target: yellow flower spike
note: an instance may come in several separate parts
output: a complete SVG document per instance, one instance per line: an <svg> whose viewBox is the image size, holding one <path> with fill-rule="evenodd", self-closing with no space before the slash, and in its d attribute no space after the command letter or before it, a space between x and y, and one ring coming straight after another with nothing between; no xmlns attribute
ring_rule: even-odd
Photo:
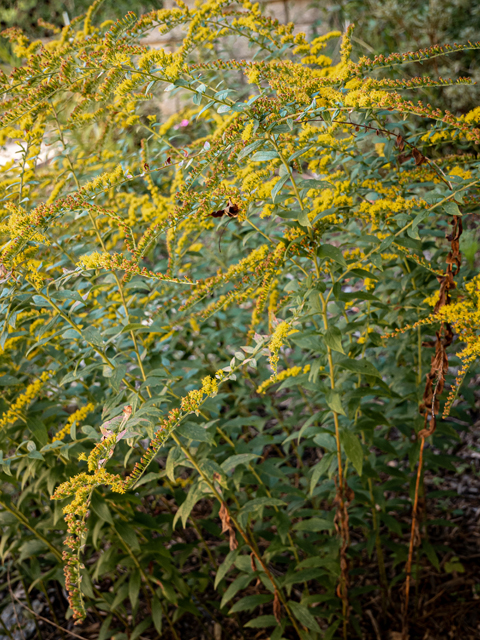
<svg viewBox="0 0 480 640"><path fill-rule="evenodd" d="M91 403L89 403L84 407L80 408L70 415L65 426L58 431L52 438L52 442L63 440L66 436L70 434L71 427L75 421L78 425L90 412L94 411L95 406Z"/></svg>
<svg viewBox="0 0 480 640"><path fill-rule="evenodd" d="M15 401L3 415L0 419L0 429L13 425L18 419L23 417L22 414L24 410L35 398L40 392L44 386L44 384L51 376L53 372L49 371L45 371L40 375L39 379L28 385L25 391L17 397Z"/></svg>

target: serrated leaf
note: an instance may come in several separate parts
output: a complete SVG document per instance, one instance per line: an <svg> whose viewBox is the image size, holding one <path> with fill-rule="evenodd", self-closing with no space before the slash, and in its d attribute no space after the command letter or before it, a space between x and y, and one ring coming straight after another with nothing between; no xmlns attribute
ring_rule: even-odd
<svg viewBox="0 0 480 640"><path fill-rule="evenodd" d="M203 492L198 484L191 487L186 499L185 500L177 511L173 521L172 528L175 529L176 524L179 518L181 518L183 527L185 528L189 516L192 510L195 505L203 496Z"/></svg>
<svg viewBox="0 0 480 640"><path fill-rule="evenodd" d="M66 290L59 290L61 291L56 291L50 294L50 298L61 301L64 300L72 300L84 303L83 299L78 292L74 291Z"/></svg>
<svg viewBox="0 0 480 640"><path fill-rule="evenodd" d="M298 212L296 218L301 226L308 227L306 228L312 227L311 221L310 220L308 216L308 212L305 208L304 210Z"/></svg>
<svg viewBox="0 0 480 640"><path fill-rule="evenodd" d="M114 390L118 392L120 385L125 376L127 372L127 367L122 364L115 366L114 370L109 378L109 383Z"/></svg>
<svg viewBox="0 0 480 640"><path fill-rule="evenodd" d="M280 179L274 186L271 193L272 202L275 202L276 197L290 177L288 173L287 175L284 176L280 178Z"/></svg>
<svg viewBox="0 0 480 640"><path fill-rule="evenodd" d="M39 452L41 451L34 450L32 451L30 451L27 455L28 458L33 459L44 460L44 456Z"/></svg>
<svg viewBox="0 0 480 640"><path fill-rule="evenodd" d="M254 142L248 145L239 153L237 157L237 161L239 161L250 154L266 142L262 139Z"/></svg>
<svg viewBox="0 0 480 640"><path fill-rule="evenodd" d="M177 428L177 433L182 436L194 441L214 443L214 435L207 429L200 426L196 424L191 423L187 423Z"/></svg>
<svg viewBox="0 0 480 640"><path fill-rule="evenodd" d="M136 534L132 527L127 524L123 522L116 522L114 526L116 530L120 537L129 548L134 551L140 551L140 545Z"/></svg>
<svg viewBox="0 0 480 640"><path fill-rule="evenodd" d="M246 596L234 604L232 608L228 611L229 615L236 612L251 611L261 604L265 604L273 600L273 595L267 594L261 594L255 595Z"/></svg>
<svg viewBox="0 0 480 640"><path fill-rule="evenodd" d="M102 346L104 341L100 332L97 328L91 326L86 328L81 331L83 337L90 343L95 346Z"/></svg>
<svg viewBox="0 0 480 640"><path fill-rule="evenodd" d="M136 608L135 607L138 601L138 597L140 589L141 583L141 575L139 570L132 571L129 581L129 598L131 602L132 608Z"/></svg>
<svg viewBox="0 0 480 640"><path fill-rule="evenodd" d="M381 374L372 363L368 361L365 358L359 359L344 358L337 363L342 367L354 373L376 377L381 378Z"/></svg>
<svg viewBox="0 0 480 640"><path fill-rule="evenodd" d="M342 333L338 328L334 326L330 326L327 330L324 336L325 343L332 349L345 355L345 353L342 344Z"/></svg>
<svg viewBox="0 0 480 640"><path fill-rule="evenodd" d="M15 385L20 383L19 379L13 376L9 375L4 375L0 377L0 386L6 386Z"/></svg>
<svg viewBox="0 0 480 640"><path fill-rule="evenodd" d="M316 517L304 520L295 524L293 529L299 531L305 531L316 532L324 530L333 530L335 527L333 522L322 518L314 518Z"/></svg>
<svg viewBox="0 0 480 640"><path fill-rule="evenodd" d="M223 596L220 604L220 608L222 608L241 590L245 589L248 585L254 578L254 573L250 574L243 574L237 577L229 586L225 592Z"/></svg>
<svg viewBox="0 0 480 640"><path fill-rule="evenodd" d="M310 612L307 607L298 603L293 601L289 601L288 604L292 612L295 617L302 625L315 632L320 633L321 630L313 615Z"/></svg>
<svg viewBox="0 0 480 640"><path fill-rule="evenodd" d="M175 446L170 448L167 458L166 466L166 470L167 476L171 482L175 482L175 468L177 460L183 455L179 447Z"/></svg>
<svg viewBox="0 0 480 640"><path fill-rule="evenodd" d="M383 240L380 245L377 252L381 253L391 246L391 245L395 239L395 235L391 235Z"/></svg>
<svg viewBox="0 0 480 640"><path fill-rule="evenodd" d="M335 390L330 389L325 395L325 399L328 406L331 410L338 414L346 416L346 414L342 404L339 392Z"/></svg>
<svg viewBox="0 0 480 640"><path fill-rule="evenodd" d="M250 628L265 628L279 625L274 615L262 615L247 622L244 626Z"/></svg>
<svg viewBox="0 0 480 640"><path fill-rule="evenodd" d="M286 504L284 501L276 498L263 497L261 498L256 498L248 502L242 507L241 512L242 514L249 513L263 507L281 506L285 506Z"/></svg>
<svg viewBox="0 0 480 640"><path fill-rule="evenodd" d="M237 466L241 464L248 465L248 463L256 458L262 457L256 454L250 454L246 453L244 454L238 454L231 456L220 465L224 472L227 473Z"/></svg>
<svg viewBox="0 0 480 640"><path fill-rule="evenodd" d="M461 216L462 214L456 202L452 201L447 201L443 206L443 208L447 214Z"/></svg>
<svg viewBox="0 0 480 640"><path fill-rule="evenodd" d="M318 248L317 253L318 257L325 259L330 259L342 265L347 267L345 259L340 249L339 248L329 244L323 244Z"/></svg>
<svg viewBox="0 0 480 640"><path fill-rule="evenodd" d="M236 559L239 554L239 550L231 550L227 555L225 559L218 569L216 575L214 585L215 590L220 582L225 576L234 563Z"/></svg>
<svg viewBox="0 0 480 640"><path fill-rule="evenodd" d="M30 432L41 448L48 443L48 432L46 427L44 423L40 420L34 416L30 416L27 420L27 427Z"/></svg>
<svg viewBox="0 0 480 640"><path fill-rule="evenodd" d="M156 631L161 637L162 633L162 610L161 605L156 595L152 600L152 617Z"/></svg>
<svg viewBox="0 0 480 640"><path fill-rule="evenodd" d="M92 495L91 502L91 508L99 518L103 521L113 525L113 520L110 511L103 498L95 490Z"/></svg>
<svg viewBox="0 0 480 640"><path fill-rule="evenodd" d="M278 155L277 151L271 150L273 151L267 150L263 151L260 151L253 155L250 159L252 161L258 162L263 161L268 161L279 158L278 157Z"/></svg>
<svg viewBox="0 0 480 640"><path fill-rule="evenodd" d="M333 453L326 453L313 469L313 470L310 482L310 495L312 495L320 477L326 473L328 469L333 458Z"/></svg>
<svg viewBox="0 0 480 640"><path fill-rule="evenodd" d="M342 430L340 433L340 439L346 455L349 460L354 466L358 474L361 476L363 467L363 448L357 435L350 431Z"/></svg>

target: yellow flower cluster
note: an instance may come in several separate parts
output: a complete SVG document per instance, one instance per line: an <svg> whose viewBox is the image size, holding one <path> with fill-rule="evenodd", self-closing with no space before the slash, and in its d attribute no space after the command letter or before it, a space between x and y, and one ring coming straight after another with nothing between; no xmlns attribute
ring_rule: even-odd
<svg viewBox="0 0 480 640"><path fill-rule="evenodd" d="M22 412L32 401L39 393L47 380L51 377L52 373L51 371L44 371L37 380L27 386L26 390L20 395L4 414L0 419L0 429L14 424L18 418L22 418Z"/></svg>
<svg viewBox="0 0 480 640"><path fill-rule="evenodd" d="M218 391L218 381L215 379L208 376L202 379L202 385L201 389L193 390L188 393L187 396L183 397L181 401L181 410L185 413L198 413L200 407L205 397L214 397Z"/></svg>
<svg viewBox="0 0 480 640"><path fill-rule="evenodd" d="M271 337L268 347L270 351L269 362L273 372L273 379L276 380L277 376L277 370L279 358L279 352L284 343L285 338L292 333L296 332L296 330L292 330L288 322L282 321L277 326Z"/></svg>
<svg viewBox="0 0 480 640"><path fill-rule="evenodd" d="M95 192L101 190L108 189L124 181L125 177L123 169L121 165L118 165L113 172L105 172L82 186L82 192L85 193Z"/></svg>
<svg viewBox="0 0 480 640"><path fill-rule="evenodd" d="M88 403L87 405L75 411L68 419L64 427L59 430L52 438L52 442L63 440L70 432L72 426L75 422L78 424L90 413L95 409L93 403Z"/></svg>
<svg viewBox="0 0 480 640"><path fill-rule="evenodd" d="M107 259L109 265L109 258L108 254L96 252L86 255L80 257L77 266L78 266L86 270L92 269L103 268L107 263Z"/></svg>
<svg viewBox="0 0 480 640"><path fill-rule="evenodd" d="M307 373L310 369L310 365L308 364L303 367L295 366L284 370L277 374L276 379L273 378L273 376L269 378L260 384L257 388L257 393L261 394L265 393L268 388L276 382L282 381L288 378L297 376L302 373Z"/></svg>

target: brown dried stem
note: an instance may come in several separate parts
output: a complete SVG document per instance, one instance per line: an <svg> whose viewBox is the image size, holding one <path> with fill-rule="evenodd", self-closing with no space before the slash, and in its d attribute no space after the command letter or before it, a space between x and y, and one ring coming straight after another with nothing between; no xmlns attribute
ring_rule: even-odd
<svg viewBox="0 0 480 640"><path fill-rule="evenodd" d="M453 332L451 326L446 322L442 322L440 330L436 332L435 353L431 359L431 368L426 378L426 383L420 410L424 417L424 427L417 435L420 440L419 458L412 513L412 521L408 556L406 566L405 597L403 609L403 619L402 640L406 640L408 636L408 612L412 562L414 547L420 544L421 536L418 526L418 507L421 479L423 471L423 455L425 443L425 439L434 434L436 427L436 416L439 410L439 398L444 388L446 374L448 370L448 360L447 349L453 341ZM459 248L459 240L463 230L461 217L455 215L451 223L453 228L451 233L447 233L446 238L451 242L451 248L446 260L447 266L445 275L438 278L440 284L439 299L433 312L437 313L444 306L450 304L450 298L449 291L456 287L454 279L460 269L461 259Z"/></svg>

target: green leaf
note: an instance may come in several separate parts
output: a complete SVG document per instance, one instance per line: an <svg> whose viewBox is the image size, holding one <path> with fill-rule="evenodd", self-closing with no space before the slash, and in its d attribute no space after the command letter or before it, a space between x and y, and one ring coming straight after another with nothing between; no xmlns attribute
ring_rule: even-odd
<svg viewBox="0 0 480 640"><path fill-rule="evenodd" d="M48 432L46 427L44 423L40 420L34 416L30 416L27 420L27 427L30 432L41 448L48 443Z"/></svg>
<svg viewBox="0 0 480 640"><path fill-rule="evenodd" d="M127 367L122 364L115 366L112 374L109 379L109 383L114 390L118 392L120 385L125 376L127 372Z"/></svg>
<svg viewBox="0 0 480 640"><path fill-rule="evenodd" d="M355 275L363 279L368 278L372 280L378 281L379 280L378 276L364 269L360 268L354 268L356 269L351 269L348 275Z"/></svg>
<svg viewBox="0 0 480 640"><path fill-rule="evenodd" d="M261 139L254 142L248 145L239 153L237 157L237 161L241 160L242 159L250 154L258 148L264 144L265 140Z"/></svg>
<svg viewBox="0 0 480 640"><path fill-rule="evenodd" d="M299 603L293 601L289 601L288 604L293 614L302 625L315 632L320 633L321 629L315 619L306 606L302 605Z"/></svg>
<svg viewBox="0 0 480 640"><path fill-rule="evenodd" d="M100 332L97 328L91 326L81 331L82 335L86 341L95 346L102 346L104 342Z"/></svg>
<svg viewBox="0 0 480 640"><path fill-rule="evenodd" d="M132 571L129 581L129 589L128 593L132 608L135 608L138 601L138 598L141 585L141 575L139 570Z"/></svg>
<svg viewBox="0 0 480 640"><path fill-rule="evenodd" d="M446 573L453 573L455 572L460 573L464 573L466 568L462 565L457 556L453 556L449 561L445 562L444 569Z"/></svg>
<svg viewBox="0 0 480 640"><path fill-rule="evenodd" d="M34 539L26 542L21 545L20 550L20 554L17 561L21 562L27 558L32 558L36 556L45 551L46 547L45 543L40 540Z"/></svg>
<svg viewBox="0 0 480 640"><path fill-rule="evenodd" d="M83 299L78 292L74 291L64 290L60 290L62 291L57 291L50 294L50 298L54 300L73 300L78 301L84 303Z"/></svg>
<svg viewBox="0 0 480 640"><path fill-rule="evenodd" d="M120 537L124 542L131 550L139 552L140 550L140 545L136 534L132 527L128 525L123 522L116 522L114 526L116 530Z"/></svg>
<svg viewBox="0 0 480 640"><path fill-rule="evenodd" d="M354 373L376 377L381 378L381 374L372 363L368 361L364 358L358 360L356 359L346 358L339 361L338 364L342 367Z"/></svg>
<svg viewBox="0 0 480 640"><path fill-rule="evenodd" d="M331 325L326 332L324 336L325 343L332 349L345 355L345 353L342 344L342 334L339 328Z"/></svg>
<svg viewBox="0 0 480 640"><path fill-rule="evenodd" d="M300 225L306 227L312 227L312 225L310 220L308 216L308 212L305 208L303 211L299 211L297 215L297 219Z"/></svg>
<svg viewBox="0 0 480 640"><path fill-rule="evenodd" d="M148 629L152 622L152 617L148 616L137 625L135 627L130 635L129 640L137 640L142 634L142 633ZM117 638L116 634L114 637ZM113 640L113 636L112 639Z"/></svg>
<svg viewBox="0 0 480 640"><path fill-rule="evenodd" d="M334 530L334 523L328 520L314 517L310 519L299 522L294 525L293 529L299 531L305 531L316 532L324 530Z"/></svg>
<svg viewBox="0 0 480 640"><path fill-rule="evenodd" d="M381 253L391 246L391 245L395 239L395 235L391 235L383 240L380 245L377 252Z"/></svg>
<svg viewBox="0 0 480 640"><path fill-rule="evenodd" d="M325 395L325 399L328 406L331 410L339 414L346 416L346 414L342 404L339 392L335 390L330 389Z"/></svg>
<svg viewBox="0 0 480 640"><path fill-rule="evenodd" d="M220 113L225 113L231 110L231 106L229 105L219 105L221 106L217 109L217 113L222 114Z"/></svg>
<svg viewBox="0 0 480 640"><path fill-rule="evenodd" d="M418 213L414 219L411 226L411 229L414 230L417 228L420 223L432 213L430 210L423 210Z"/></svg>
<svg viewBox="0 0 480 640"><path fill-rule="evenodd" d="M203 492L201 488L197 483L191 487L186 499L185 500L177 511L174 518L172 527L175 529L176 524L179 518L181 518L184 529L188 519L192 510L195 505L203 496Z"/></svg>
<svg viewBox="0 0 480 640"><path fill-rule="evenodd" d="M110 625L112 621L112 615L108 615L104 621L103 622L100 629L98 637L98 640L107 640L107 638L111 638L112 636L110 632Z"/></svg>
<svg viewBox="0 0 480 640"><path fill-rule="evenodd" d="M162 632L162 610L161 605L156 595L152 600L152 616L155 628L157 632L161 638Z"/></svg>
<svg viewBox="0 0 480 640"><path fill-rule="evenodd" d="M284 501L276 498L263 497L261 498L256 498L251 500L244 505L241 510L241 513L248 513L264 507L279 506L285 506L286 504Z"/></svg>
<svg viewBox="0 0 480 640"><path fill-rule="evenodd" d="M273 600L273 596L269 594L262 594L256 595L246 596L234 604L232 608L228 611L229 615L236 612L251 611L261 604L264 604Z"/></svg>
<svg viewBox="0 0 480 640"><path fill-rule="evenodd" d="M20 383L19 379L13 376L9 375L4 375L0 377L0 386L6 386L15 385Z"/></svg>
<svg viewBox="0 0 480 640"><path fill-rule="evenodd" d="M254 578L254 573L250 574L242 574L235 579L229 586L225 592L223 596L220 604L220 608L222 608L241 590L245 589L248 585Z"/></svg>
<svg viewBox="0 0 480 640"><path fill-rule="evenodd" d="M297 438L297 444L299 443L301 438L306 430L317 420L322 416L322 412L316 412L310 416L302 426L298 433L294 433L289 436L285 439L284 444L292 439Z"/></svg>
<svg viewBox="0 0 480 640"><path fill-rule="evenodd" d="M277 151L271 150L273 151L268 150L264 151L260 151L253 155L250 159L250 161L260 162L261 161L268 161L279 158L278 157L278 155Z"/></svg>
<svg viewBox="0 0 480 640"><path fill-rule="evenodd" d="M437 555L433 547L429 541L423 538L422 542L422 546L430 562L435 568L438 572L440 569L440 563Z"/></svg>
<svg viewBox="0 0 480 640"><path fill-rule="evenodd" d="M333 637L337 629L340 625L341 624L341 620L337 620L330 626L328 628L325 632L323 638L323 640L332 640Z"/></svg>
<svg viewBox="0 0 480 640"><path fill-rule="evenodd" d="M310 482L310 495L312 495L320 477L326 473L330 464L334 454L328 453L323 455L322 459L320 461L313 469L313 470Z"/></svg>
<svg viewBox="0 0 480 640"><path fill-rule="evenodd" d="M330 259L346 267L347 265L342 253L339 248L329 244L322 244L317 250L317 256L322 259Z"/></svg>
<svg viewBox="0 0 480 640"><path fill-rule="evenodd" d="M99 518L103 521L113 525L113 520L110 511L103 498L97 491L94 491L92 495L91 502L91 508Z"/></svg>
<svg viewBox="0 0 480 640"><path fill-rule="evenodd" d="M170 448L167 458L166 466L166 470L167 476L171 482L175 482L175 467L177 462L183 455L181 450L178 446L174 446Z"/></svg>
<svg viewBox="0 0 480 640"><path fill-rule="evenodd" d="M281 178L280 179L274 186L271 193L272 202L275 202L276 197L290 177L289 173Z"/></svg>
<svg viewBox="0 0 480 640"><path fill-rule="evenodd" d="M354 466L360 476L362 475L363 461L363 448L357 435L350 431L342 430L340 433L340 439L348 459Z"/></svg>
<svg viewBox="0 0 480 640"><path fill-rule="evenodd" d="M330 452L336 451L337 447L336 441L334 436L329 433L323 432L316 435L315 434L314 441L315 444Z"/></svg>
<svg viewBox="0 0 480 640"><path fill-rule="evenodd" d="M274 615L262 615L247 622L243 627L254 628L264 628L278 625L277 621Z"/></svg>
<svg viewBox="0 0 480 640"><path fill-rule="evenodd" d="M461 216L462 214L456 202L452 201L449 201L443 205L443 208L447 214Z"/></svg>
<svg viewBox="0 0 480 640"><path fill-rule="evenodd" d="M176 432L180 435L185 437L189 439L201 442L205 442L214 443L215 439L213 434L205 428L196 424L190 423L186 423L177 428Z"/></svg>
<svg viewBox="0 0 480 640"><path fill-rule="evenodd" d="M82 368L78 367L76 370L68 373L63 377L59 383L60 386L73 381L90 373L95 369L103 366L103 363L97 362ZM77 338L79 335L76 331L75 334Z"/></svg>
<svg viewBox="0 0 480 640"><path fill-rule="evenodd" d="M30 451L27 455L28 458L33 459L44 460L44 456L37 450L33 450L35 451Z"/></svg>
<svg viewBox="0 0 480 640"><path fill-rule="evenodd" d="M231 567L234 563L236 559L239 554L239 550L231 550L227 555L225 559L218 569L216 575L215 579L214 588L216 589L219 583L225 576Z"/></svg>
<svg viewBox="0 0 480 640"><path fill-rule="evenodd" d="M231 456L221 464L221 467L225 473L229 472L237 466L241 464L247 466L249 462L250 462L256 458L262 457L256 454L255 454L245 453Z"/></svg>

